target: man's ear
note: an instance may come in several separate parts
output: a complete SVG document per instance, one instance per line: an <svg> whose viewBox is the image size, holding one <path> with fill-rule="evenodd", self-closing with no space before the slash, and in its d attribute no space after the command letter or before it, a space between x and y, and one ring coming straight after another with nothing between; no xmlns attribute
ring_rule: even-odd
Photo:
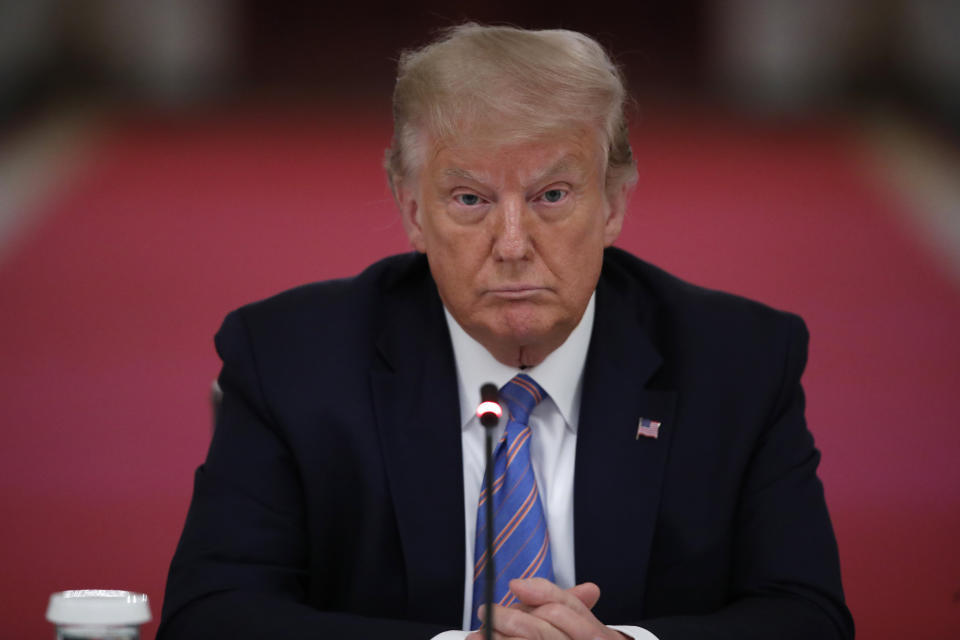
<svg viewBox="0 0 960 640"><path fill-rule="evenodd" d="M604 230L604 246L609 247L615 242L621 232L628 200L632 185L631 183L626 181L614 189L608 191L607 196L608 212Z"/></svg>
<svg viewBox="0 0 960 640"><path fill-rule="evenodd" d="M426 251L420 216L420 211L417 192L413 185L406 181L398 181L395 185L395 196L399 208L403 226L410 242L415 250L422 253Z"/></svg>

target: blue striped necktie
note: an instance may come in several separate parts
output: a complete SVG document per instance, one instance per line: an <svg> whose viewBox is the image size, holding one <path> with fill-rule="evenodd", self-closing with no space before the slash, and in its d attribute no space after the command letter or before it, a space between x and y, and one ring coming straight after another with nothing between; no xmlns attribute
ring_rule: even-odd
<svg viewBox="0 0 960 640"><path fill-rule="evenodd" d="M529 416L533 409L546 395L533 379L524 374L518 374L501 389L499 394L510 413L508 424L495 450L493 464L494 475L493 492L494 526L493 567L495 574L494 601L502 606L509 606L517 600L509 590L509 580L516 578L542 577L554 581L554 575L546 521L531 462ZM486 550L486 481L479 500L475 544L472 629L481 627L476 608L484 602L486 576L491 567Z"/></svg>

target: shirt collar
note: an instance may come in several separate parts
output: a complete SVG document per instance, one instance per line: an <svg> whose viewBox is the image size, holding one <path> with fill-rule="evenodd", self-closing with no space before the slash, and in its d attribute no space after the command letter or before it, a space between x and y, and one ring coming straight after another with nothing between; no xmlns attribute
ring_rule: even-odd
<svg viewBox="0 0 960 640"><path fill-rule="evenodd" d="M576 433L578 421L583 372L595 315L595 292L591 297L580 321L563 344L551 353L539 365L521 371L533 378L547 393L563 417L568 429ZM479 399L479 389L483 383L492 382L500 388L522 370L500 363L478 342L463 329L444 306L445 315L451 338L457 371L460 401L462 428L466 429L474 415Z"/></svg>

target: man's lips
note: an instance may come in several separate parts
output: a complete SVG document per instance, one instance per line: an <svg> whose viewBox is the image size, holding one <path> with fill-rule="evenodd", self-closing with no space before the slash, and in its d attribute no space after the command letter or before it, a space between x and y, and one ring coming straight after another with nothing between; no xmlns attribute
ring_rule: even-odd
<svg viewBox="0 0 960 640"><path fill-rule="evenodd" d="M529 298L546 291L546 287L530 285L508 285L488 289L487 293L499 298L511 300L521 300Z"/></svg>

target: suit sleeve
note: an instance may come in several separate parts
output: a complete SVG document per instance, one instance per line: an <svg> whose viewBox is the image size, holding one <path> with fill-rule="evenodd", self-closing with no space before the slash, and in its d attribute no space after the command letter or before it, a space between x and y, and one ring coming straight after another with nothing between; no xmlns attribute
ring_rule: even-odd
<svg viewBox="0 0 960 640"><path fill-rule="evenodd" d="M661 640L737 639L851 639L854 635L853 621L845 605L840 578L838 552L821 485L816 473L820 457L804 419L804 394L799 380L806 364L808 333L801 319L789 315L791 322L781 387L768 423L756 444L744 478L737 511L730 604L708 615L666 617L641 621L639 625L655 634Z"/></svg>
<svg viewBox="0 0 960 640"><path fill-rule="evenodd" d="M194 491L184 530L170 568L158 640L212 639L362 637L428 638L443 630L440 626L326 611L309 604L308 545L305 518L304 494L294 458L262 392L255 360L241 312L229 314L215 341L224 364L218 382L225 393L207 460L196 472Z"/></svg>

